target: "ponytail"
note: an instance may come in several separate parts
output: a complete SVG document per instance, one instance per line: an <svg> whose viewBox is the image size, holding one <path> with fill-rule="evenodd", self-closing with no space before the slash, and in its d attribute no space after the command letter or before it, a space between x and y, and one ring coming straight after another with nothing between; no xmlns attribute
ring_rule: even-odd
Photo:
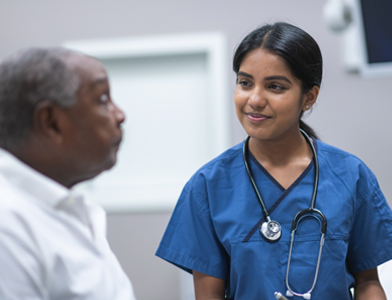
<svg viewBox="0 0 392 300"><path fill-rule="evenodd" d="M314 139L320 140L318 136L315 132L311 127L301 120L300 121L300 129L301 129L311 137L316 138Z"/></svg>

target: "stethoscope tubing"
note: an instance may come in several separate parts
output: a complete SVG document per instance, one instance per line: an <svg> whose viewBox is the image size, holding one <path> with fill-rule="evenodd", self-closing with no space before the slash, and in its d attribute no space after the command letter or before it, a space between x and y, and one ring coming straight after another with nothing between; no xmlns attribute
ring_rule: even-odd
<svg viewBox="0 0 392 300"><path fill-rule="evenodd" d="M313 190L309 209L298 212L297 216L294 218L293 223L292 230L297 227L294 225L294 221L299 219L303 213L313 212L319 214L323 220L322 232L326 233L326 218L319 210L315 209L318 188L319 178L319 164L318 159L314 145L309 136L301 129L299 130L305 138L311 149L313 156L315 170L314 175L314 179ZM253 175L248 162L248 156L250 135L245 140L243 146L243 158L247 174L251 183L253 189L261 205L264 217L267 221L271 221L269 213L255 182Z"/></svg>
<svg viewBox="0 0 392 300"><path fill-rule="evenodd" d="M286 286L288 290L292 295L301 296L308 299L315 286L317 281L321 258L322 250L324 244L327 227L327 220L324 214L319 210L315 208L319 181L319 163L316 151L311 139L301 128L300 131L305 138L311 149L313 156L315 173L314 171L314 180L312 196L309 208L299 211L293 219L291 231L291 238L288 261L286 273ZM294 292L289 285L289 272L295 233L300 222L300 221L307 216L311 216L316 218L320 223L320 227L321 236L319 252L315 275L311 288L305 294ZM261 205L263 212L263 214L268 223L272 222L276 223L280 226L276 221L271 221L271 218L255 182L253 175L249 166L247 155L250 147L248 146L250 137L248 136L244 142L243 149L243 158L245 166L250 182ZM280 239L280 235L275 240L269 239L260 231L263 237L264 237L270 242L275 242ZM315 215L319 217L318 219Z"/></svg>
<svg viewBox="0 0 392 300"><path fill-rule="evenodd" d="M292 251L293 247L295 234L297 227L291 231L291 238L287 265L285 282L286 280L286 286L289 292L293 295L305 298L305 295L309 295L309 297L315 286L317 281L319 270L321 259L322 250L324 245L325 238L325 234L326 233L322 232L324 227L326 228L326 220L324 215L319 211L315 209L312 210L308 209L306 210L312 212L317 211L321 214L316 213L320 216L324 216L321 220L312 215L309 216L315 217L319 222L321 228L321 236L319 250L314 279L311 288L305 293L299 293L292 290L289 283L289 273L291 262ZM301 220L310 215L308 214L301 215L296 224L298 225ZM304 210L300 212L304 212ZM294 221L293 224L294 226Z"/></svg>
<svg viewBox="0 0 392 300"><path fill-rule="evenodd" d="M254 191L261 205L263 212L263 214L266 220L269 221L271 220L270 217L269 213L267 209L260 193L254 180L253 175L248 162L247 155L249 147L248 145L249 145L250 136L248 136L244 142L243 147L243 158L245 166L247 173L248 176Z"/></svg>
<svg viewBox="0 0 392 300"><path fill-rule="evenodd" d="M311 149L313 156L315 170L314 175L314 182L310 208L311 210L315 209L316 200L317 196L319 179L319 165L318 158L315 147L314 147L313 143L308 135L301 128L300 130L302 134L305 138Z"/></svg>

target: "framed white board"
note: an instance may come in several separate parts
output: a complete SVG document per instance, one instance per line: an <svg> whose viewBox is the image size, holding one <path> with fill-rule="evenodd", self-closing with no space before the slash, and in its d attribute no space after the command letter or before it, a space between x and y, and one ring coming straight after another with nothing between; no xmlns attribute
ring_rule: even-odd
<svg viewBox="0 0 392 300"><path fill-rule="evenodd" d="M101 61L108 71L112 95L117 105L124 110L127 118L123 126L124 132L124 139L118 154L118 161L115 167L92 180L80 184L75 188L83 191L89 198L99 203L109 212L150 211L172 210L186 182L198 168L229 147L229 108L230 102L227 83L229 62L227 58L225 37L219 33L202 33L196 34L98 40L72 41L66 42L65 46L95 57Z"/></svg>

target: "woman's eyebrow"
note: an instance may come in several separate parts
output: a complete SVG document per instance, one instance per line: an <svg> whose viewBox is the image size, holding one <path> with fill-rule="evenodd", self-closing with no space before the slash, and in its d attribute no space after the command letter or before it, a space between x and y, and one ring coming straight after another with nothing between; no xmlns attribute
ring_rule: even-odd
<svg viewBox="0 0 392 300"><path fill-rule="evenodd" d="M269 76L264 78L265 81L276 80L283 80L291 84L293 83L285 76L279 75L275 75L273 76ZM237 77L240 76L241 76L253 79L253 76L249 74L242 71L240 71L237 73Z"/></svg>
<svg viewBox="0 0 392 300"><path fill-rule="evenodd" d="M277 75L275 76L269 76L264 78L264 80L268 81L271 80L283 80L291 84L292 83L288 78L284 76Z"/></svg>
<svg viewBox="0 0 392 300"><path fill-rule="evenodd" d="M240 71L237 73L237 77L240 76L248 77L249 78L253 79L253 76L247 73Z"/></svg>

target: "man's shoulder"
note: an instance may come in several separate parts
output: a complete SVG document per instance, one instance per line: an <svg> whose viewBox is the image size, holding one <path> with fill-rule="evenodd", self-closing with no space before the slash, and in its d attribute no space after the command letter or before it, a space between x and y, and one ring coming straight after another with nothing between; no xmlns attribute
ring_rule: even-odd
<svg viewBox="0 0 392 300"><path fill-rule="evenodd" d="M0 173L0 191L1 189L0 198L0 231L4 231L16 233L23 231L33 232L35 227L39 224L44 223L47 218L51 218L48 205L45 205L26 192L26 190L20 189L9 183L5 177Z"/></svg>

